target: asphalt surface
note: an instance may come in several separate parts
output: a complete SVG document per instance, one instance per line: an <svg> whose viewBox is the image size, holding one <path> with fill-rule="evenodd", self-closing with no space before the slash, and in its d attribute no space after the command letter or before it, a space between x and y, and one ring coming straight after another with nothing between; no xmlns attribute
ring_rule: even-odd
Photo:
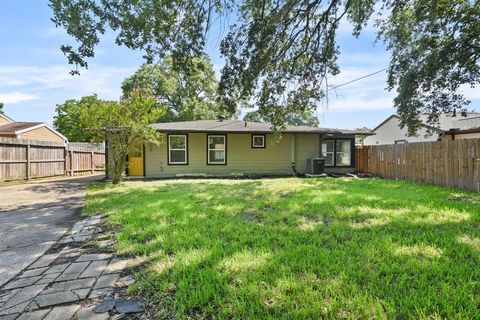
<svg viewBox="0 0 480 320"><path fill-rule="evenodd" d="M42 255L66 233L80 217L81 210L84 204L85 188L89 182L102 179L104 175L94 175L96 176L78 177L67 179L57 179L46 182L22 184L0 187L0 286L7 282Z"/></svg>

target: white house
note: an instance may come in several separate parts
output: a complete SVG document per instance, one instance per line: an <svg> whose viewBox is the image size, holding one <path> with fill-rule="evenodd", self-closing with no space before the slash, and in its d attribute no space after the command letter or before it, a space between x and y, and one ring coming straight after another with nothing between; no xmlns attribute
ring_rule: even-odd
<svg viewBox="0 0 480 320"><path fill-rule="evenodd" d="M400 129L400 117L397 115L392 115L385 120L372 130L375 135L365 137L364 141L364 145L376 145L393 144L413 142L436 141L446 139L455 139L480 138L480 113L469 113L465 116L452 113L440 115L438 126L436 127L426 124L428 115L421 115L420 118L422 124L415 136L409 136L406 127Z"/></svg>

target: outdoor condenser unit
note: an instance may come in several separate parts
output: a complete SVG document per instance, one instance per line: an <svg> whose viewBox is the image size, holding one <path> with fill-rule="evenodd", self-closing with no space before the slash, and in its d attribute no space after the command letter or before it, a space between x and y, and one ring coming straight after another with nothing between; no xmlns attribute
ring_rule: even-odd
<svg viewBox="0 0 480 320"><path fill-rule="evenodd" d="M311 174L324 174L325 172L325 159L323 158L310 158L312 159L308 159L308 172Z"/></svg>

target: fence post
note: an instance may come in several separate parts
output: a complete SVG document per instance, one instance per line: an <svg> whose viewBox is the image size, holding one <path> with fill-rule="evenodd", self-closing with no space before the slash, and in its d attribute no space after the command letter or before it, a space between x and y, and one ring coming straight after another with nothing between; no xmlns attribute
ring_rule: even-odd
<svg viewBox="0 0 480 320"><path fill-rule="evenodd" d="M68 175L67 164L68 154L68 150L66 145L64 148L64 173L67 177Z"/></svg>
<svg viewBox="0 0 480 320"><path fill-rule="evenodd" d="M91 172L92 174L95 173L94 158L94 151L91 151Z"/></svg>
<svg viewBox="0 0 480 320"><path fill-rule="evenodd" d="M30 180L31 171L30 150L30 143L28 143L26 147L26 176L27 180Z"/></svg>
<svg viewBox="0 0 480 320"><path fill-rule="evenodd" d="M70 150L70 176L73 176L74 175L73 162L73 157L74 153L73 150Z"/></svg>

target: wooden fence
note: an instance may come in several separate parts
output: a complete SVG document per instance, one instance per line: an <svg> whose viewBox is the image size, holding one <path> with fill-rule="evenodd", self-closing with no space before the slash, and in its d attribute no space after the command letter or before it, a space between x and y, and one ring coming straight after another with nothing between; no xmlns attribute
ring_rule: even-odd
<svg viewBox="0 0 480 320"><path fill-rule="evenodd" d="M89 149L71 148L63 143L23 140L8 138L0 138L0 181L25 180L36 178L63 175L78 175L95 173L97 171L103 171L105 166L105 151L96 149Z"/></svg>
<svg viewBox="0 0 480 320"><path fill-rule="evenodd" d="M449 140L434 142L424 142L390 145L368 146L357 148L356 155L356 167L358 171L390 179L402 179L423 182L448 187L452 187L464 189L480 190L480 139L462 139L458 140Z"/></svg>

